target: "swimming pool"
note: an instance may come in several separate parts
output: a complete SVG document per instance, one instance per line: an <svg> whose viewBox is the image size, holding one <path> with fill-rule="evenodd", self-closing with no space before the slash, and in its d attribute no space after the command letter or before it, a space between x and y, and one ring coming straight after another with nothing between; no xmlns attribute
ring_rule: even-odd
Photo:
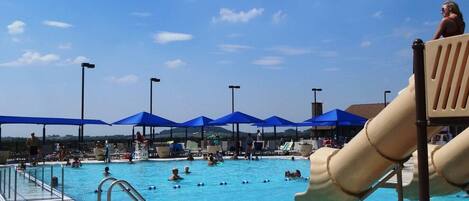
<svg viewBox="0 0 469 201"><path fill-rule="evenodd" d="M115 178L128 180L147 200L170 201L183 201L187 200L208 201L238 200L243 201L265 201L269 200L286 201L293 201L295 193L305 191L308 183L306 180L299 180L285 181L283 176L285 170L292 170L299 169L306 178L309 173L309 160L298 160L262 159L258 161L226 160L223 164L209 168L206 161L156 161L138 162L134 164L120 163L109 163L110 171ZM84 164L80 169L65 167L65 193L78 201L96 200L97 194L94 192L99 182L103 177L103 170L106 164ZM367 201L397 200L395 191L391 189L380 189L371 196ZM462 201L468 199L462 198L463 193L442 197L432 198L433 201ZM177 167L184 180L177 182L167 181L173 167ZM112 200L130 200L127 195L114 188ZM184 166L189 166L192 173L188 175L182 174ZM60 181L59 166L55 166L54 175L58 176ZM155 186L157 190L148 190L149 186ZM249 184L242 184L242 180L248 180ZM50 183L50 173L45 180ZM174 185L180 185L181 188L173 189ZM220 182L226 182L228 185L220 185ZM204 186L196 186L203 181ZM103 201L107 197L103 191ZM271 180L265 184L264 180ZM102 188L106 191L107 187Z"/></svg>

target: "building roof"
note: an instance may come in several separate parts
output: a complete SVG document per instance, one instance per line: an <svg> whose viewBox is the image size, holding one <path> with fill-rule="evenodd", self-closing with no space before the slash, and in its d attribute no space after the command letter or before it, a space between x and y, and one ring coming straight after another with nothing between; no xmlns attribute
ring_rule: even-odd
<svg viewBox="0 0 469 201"><path fill-rule="evenodd" d="M345 111L364 117L368 119L374 118L384 107L383 103L371 103L369 104L358 104L350 105Z"/></svg>

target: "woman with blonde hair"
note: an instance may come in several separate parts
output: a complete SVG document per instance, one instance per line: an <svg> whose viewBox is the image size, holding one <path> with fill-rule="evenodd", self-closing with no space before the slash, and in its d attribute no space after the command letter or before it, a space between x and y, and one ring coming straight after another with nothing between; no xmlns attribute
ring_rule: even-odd
<svg viewBox="0 0 469 201"><path fill-rule="evenodd" d="M435 40L440 38L441 37L449 37L463 34L465 29L465 23L463 17L463 15L460 10L458 4L453 1L447 1L442 4L441 14L443 15L443 19L442 19L438 28L433 38Z"/></svg>

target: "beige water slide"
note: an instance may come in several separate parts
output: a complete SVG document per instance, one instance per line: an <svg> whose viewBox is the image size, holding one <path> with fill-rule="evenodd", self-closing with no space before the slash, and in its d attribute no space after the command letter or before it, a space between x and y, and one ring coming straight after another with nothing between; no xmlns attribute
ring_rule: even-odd
<svg viewBox="0 0 469 201"><path fill-rule="evenodd" d="M434 196L451 194L463 190L469 190L469 129L466 129L447 144L443 146L435 145L429 145L428 149L429 151L429 170L430 194ZM404 187L404 196L409 199L415 200L418 199L418 170L416 157L414 157L414 174L410 183ZM414 152L414 156L416 156L416 152Z"/></svg>
<svg viewBox="0 0 469 201"><path fill-rule="evenodd" d="M404 161L416 150L417 138L415 122L416 118L415 90L413 77L410 77L408 86L400 93L398 97L373 119L367 122L364 129L359 132L345 147L340 150L329 148L321 148L311 155L310 179L307 191L303 193L298 193L295 197L295 201L346 201L359 200L365 197L375 183L387 173L395 163ZM466 68L469 54L469 35L464 35L425 43L425 58L427 114L431 117L442 117L453 116L458 117L469 116L466 109L469 93L469 68ZM453 155L453 160L444 162L453 154L452 146L448 146L447 151L442 148L440 154L434 152L434 160L431 164L441 164L440 171L444 173L445 178L460 178L454 181L456 185L463 177L467 179L469 168L456 173L452 172L450 177L447 171L452 171L450 167L459 164L462 160L466 160L462 165L467 164L467 155L463 156ZM428 127L428 138L432 137L442 127ZM469 142L464 139L461 143L466 147ZM443 158L438 160L438 154Z"/></svg>

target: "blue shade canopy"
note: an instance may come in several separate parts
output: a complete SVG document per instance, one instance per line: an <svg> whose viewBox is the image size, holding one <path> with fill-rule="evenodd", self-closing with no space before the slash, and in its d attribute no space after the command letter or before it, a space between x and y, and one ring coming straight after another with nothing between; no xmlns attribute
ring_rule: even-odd
<svg viewBox="0 0 469 201"><path fill-rule="evenodd" d="M199 116L201 117L198 117L180 124L177 125L180 127L196 127L211 126L210 122L214 120L204 116Z"/></svg>
<svg viewBox="0 0 469 201"><path fill-rule="evenodd" d="M100 120L90 119L82 119L61 118L39 117L29 117L9 116L0 116L0 124L33 124L54 125L83 125L87 124L104 125L110 125Z"/></svg>
<svg viewBox="0 0 469 201"><path fill-rule="evenodd" d="M323 123L327 124L328 123L332 124L336 126L362 126L366 123L367 119L360 116L337 109L333 110L316 117L307 120L303 123Z"/></svg>
<svg viewBox="0 0 469 201"><path fill-rule="evenodd" d="M260 123L256 123L253 125L260 127L275 127L273 126L279 127L296 126L297 126L296 123L292 122L277 116L273 116L264 120L264 122Z"/></svg>
<svg viewBox="0 0 469 201"><path fill-rule="evenodd" d="M263 123L263 121L262 120L257 118L238 111L237 111L227 115L210 122L210 124L220 125L225 124L240 124L259 123Z"/></svg>
<svg viewBox="0 0 469 201"><path fill-rule="evenodd" d="M167 127L176 127L177 125L178 124L172 121L152 114L145 112L141 112L134 115L125 118L115 122L112 124L119 125L125 125L144 126Z"/></svg>

